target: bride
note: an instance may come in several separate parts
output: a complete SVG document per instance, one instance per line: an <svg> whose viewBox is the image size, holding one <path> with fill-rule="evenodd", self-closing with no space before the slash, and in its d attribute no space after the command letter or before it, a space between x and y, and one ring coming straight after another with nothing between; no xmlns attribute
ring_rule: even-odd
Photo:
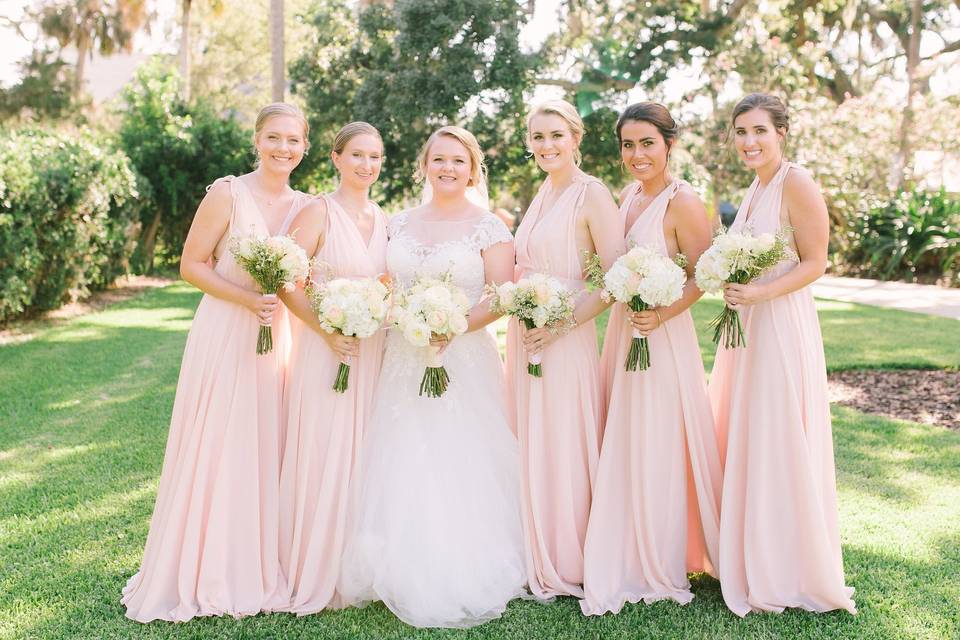
<svg viewBox="0 0 960 640"><path fill-rule="evenodd" d="M503 223L487 209L482 151L473 135L460 127L446 126L433 133L420 152L417 179L427 178L424 205L396 215L390 222L386 266L396 282L406 287L419 275L437 276L448 272L473 303L467 333L450 340L434 340L450 378L446 392L438 398L421 397L418 392L429 349L412 346L396 331L390 331L373 410L356 477L349 541L344 555L340 592L345 603L359 605L379 599L402 620L417 627L469 627L500 616L511 599L523 595L526 581L519 492L518 445L508 423L502 367L494 340L484 327L495 319L483 295L484 284L512 279L514 260L513 238Z"/></svg>

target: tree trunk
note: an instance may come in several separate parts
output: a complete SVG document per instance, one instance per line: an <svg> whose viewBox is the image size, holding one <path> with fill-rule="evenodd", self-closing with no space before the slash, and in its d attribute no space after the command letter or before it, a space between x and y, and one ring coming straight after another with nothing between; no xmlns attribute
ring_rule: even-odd
<svg viewBox="0 0 960 640"><path fill-rule="evenodd" d="M155 251L156 241L158 231L162 217L162 211L158 208L153 218L148 226L141 236L140 243L140 250L141 268L144 274L152 272Z"/></svg>
<svg viewBox="0 0 960 640"><path fill-rule="evenodd" d="M906 52L907 56L907 101L902 118L899 139L897 188L902 188L906 180L907 174L907 169L911 162L912 151L910 141L910 135L914 120L913 106L914 102L914 96L917 90L917 71L919 64L920 26L922 7L922 0L913 0L911 8L911 19L910 34Z"/></svg>
<svg viewBox="0 0 960 640"><path fill-rule="evenodd" d="M189 101L191 92L191 75L190 24L192 0L181 0L182 7L181 26L181 35L179 56L180 68L180 73L182 80L182 93L184 100Z"/></svg>
<svg viewBox="0 0 960 640"><path fill-rule="evenodd" d="M283 0L270 0L270 34L272 81L272 99L275 103L284 101L285 93L284 33L284 5Z"/></svg>
<svg viewBox="0 0 960 640"><path fill-rule="evenodd" d="M85 67L90 48L90 35L81 29L76 43L77 47L77 60L75 68L74 89L74 101L78 100L81 96L84 89L84 77Z"/></svg>

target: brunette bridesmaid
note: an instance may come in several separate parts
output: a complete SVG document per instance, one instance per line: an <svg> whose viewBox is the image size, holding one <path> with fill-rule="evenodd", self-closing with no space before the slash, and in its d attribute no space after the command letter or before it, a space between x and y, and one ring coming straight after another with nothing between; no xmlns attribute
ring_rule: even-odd
<svg viewBox="0 0 960 640"><path fill-rule="evenodd" d="M336 588L344 545L348 488L372 402L383 352L383 332L362 340L323 331L303 289L282 296L292 312L291 322L294 340L284 398L286 437L280 484L280 564L287 583L285 595L269 608L305 615L340 604ZM383 159L383 144L378 130L363 121L346 124L335 137L331 157L339 175L339 187L304 207L293 223L297 242L319 263L324 278L353 278L376 277L384 272L387 236L385 215L369 197L369 188L378 179ZM340 362L351 364L347 390L341 393L332 390Z"/></svg>
<svg viewBox="0 0 960 640"><path fill-rule="evenodd" d="M514 419L520 443L522 488L529 586L535 597L546 599L558 595L583 596L583 548L599 451L604 407L600 392L598 352L594 319L606 306L597 293L584 292L583 255L597 253L606 269L623 253L623 234L621 220L612 197L603 183L579 170L579 145L585 130L575 107L562 101L550 101L535 108L527 117L528 143L539 167L548 175L516 232L517 278L536 272L551 275L578 293L574 328L562 335L547 329L522 330L514 319L509 325L507 352L508 386L513 397ZM529 376L526 369L529 353L542 356L542 377Z"/></svg>
<svg viewBox="0 0 960 640"><path fill-rule="evenodd" d="M184 352L157 497L140 571L129 580L122 595L127 617L144 623L153 620L184 621L196 616L219 615L244 616L258 613L278 589L278 503L283 377L289 342L286 317L276 297L260 294L254 281L236 264L227 244L233 235L267 236L286 233L290 223L309 198L289 187L289 177L307 150L308 125L302 113L292 105L276 102L262 109L256 120L254 141L259 161L255 172L217 181L200 204L184 246L180 269L182 277L205 293L197 309ZM271 353L257 356L255 346L260 323L272 323L276 346Z"/></svg>
<svg viewBox="0 0 960 640"><path fill-rule="evenodd" d="M678 135L678 125L663 105L647 102L629 106L616 123L622 161L637 181L623 189L621 211L628 246L646 245L671 258L682 252L688 258L688 279L681 299L667 307L633 313L623 304L616 304L609 319L601 365L610 384L610 399L585 548L584 614L618 613L624 603L670 599L686 605L693 597L687 575L691 572L715 572L719 526L722 473L702 360L689 307L702 295L692 278L695 263L711 242L711 228L703 204L688 183L672 176L668 168L670 152ZM634 328L648 338L652 363L649 370L626 371L624 364Z"/></svg>
<svg viewBox="0 0 960 640"><path fill-rule="evenodd" d="M808 172L782 157L789 124L787 110L778 98L765 94L749 94L736 105L732 119L734 141L739 158L757 174L730 228L735 231L785 234L795 254L752 283L725 285L724 301L740 313L747 342L745 348L719 348L710 382L710 394L721 445L726 449L718 563L723 595L728 607L740 617L751 611L782 611L788 606L819 612L841 609L854 613L853 589L845 585L838 522L831 424L822 340L810 284L823 274L827 260L828 214L820 189Z"/></svg>

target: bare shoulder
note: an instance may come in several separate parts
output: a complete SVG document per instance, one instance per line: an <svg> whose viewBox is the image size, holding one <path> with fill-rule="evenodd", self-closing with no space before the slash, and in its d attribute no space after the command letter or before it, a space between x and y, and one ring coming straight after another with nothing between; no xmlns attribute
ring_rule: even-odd
<svg viewBox="0 0 960 640"><path fill-rule="evenodd" d="M703 202L700 197L693 188L688 185L684 184L679 189L672 199L670 206L671 210L683 212L691 212L699 214L704 214L706 210Z"/></svg>
<svg viewBox="0 0 960 640"><path fill-rule="evenodd" d="M806 191L820 192L819 186L808 169L794 165L787 173L784 179L784 184L783 191L785 196L789 197L801 194Z"/></svg>
<svg viewBox="0 0 960 640"><path fill-rule="evenodd" d="M236 178L230 177L228 178L221 178L217 180L208 188L205 196L202 202L215 206L228 205L232 202L231 180Z"/></svg>
<svg viewBox="0 0 960 640"><path fill-rule="evenodd" d="M291 227L318 226L322 227L325 223L327 216L327 204L326 199L322 196L312 196L300 209L295 217Z"/></svg>
<svg viewBox="0 0 960 640"><path fill-rule="evenodd" d="M584 194L584 202L594 207L599 206L616 206L609 188L603 182L596 180L592 180L587 183Z"/></svg>
<svg viewBox="0 0 960 640"><path fill-rule="evenodd" d="M791 214L799 212L807 212L813 209L825 211L826 207L822 193L819 186L809 171L800 167L792 167L785 177L783 188L783 198L786 205Z"/></svg>
<svg viewBox="0 0 960 640"><path fill-rule="evenodd" d="M631 182L621 189L618 198L618 202L622 204L629 195L631 191L636 190L636 182Z"/></svg>

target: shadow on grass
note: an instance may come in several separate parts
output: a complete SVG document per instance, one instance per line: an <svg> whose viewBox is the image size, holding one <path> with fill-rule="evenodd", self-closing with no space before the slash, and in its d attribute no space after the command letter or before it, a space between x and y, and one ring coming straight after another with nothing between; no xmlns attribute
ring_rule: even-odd
<svg viewBox="0 0 960 640"><path fill-rule="evenodd" d="M845 491L866 493L874 497L893 502L901 507L916 506L923 498L924 484L917 481L917 476L927 476L960 483L960 435L947 429L872 416L834 404L832 410L839 488Z"/></svg>

